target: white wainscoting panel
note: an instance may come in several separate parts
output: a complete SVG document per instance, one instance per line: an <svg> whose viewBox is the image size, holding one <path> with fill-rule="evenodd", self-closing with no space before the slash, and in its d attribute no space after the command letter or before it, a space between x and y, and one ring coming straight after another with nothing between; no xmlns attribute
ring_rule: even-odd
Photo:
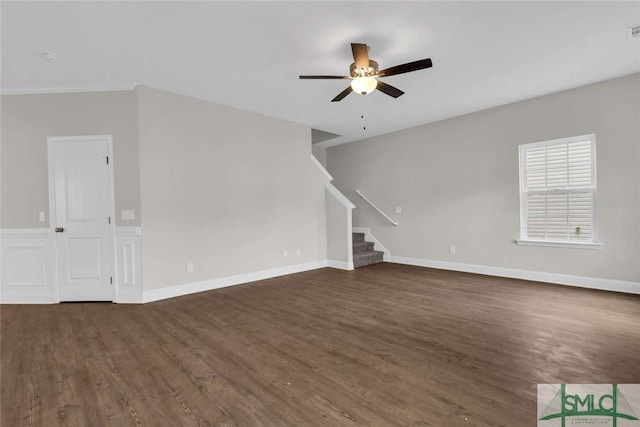
<svg viewBox="0 0 640 427"><path fill-rule="evenodd" d="M1 264L0 303L52 303L57 301L57 292L55 287L52 237L49 229L2 229L1 234Z"/></svg>
<svg viewBox="0 0 640 427"><path fill-rule="evenodd" d="M115 246L116 244L116 258L115 263L116 275L115 279L116 291L116 303L143 303L141 260L141 227L116 227Z"/></svg>
<svg viewBox="0 0 640 427"><path fill-rule="evenodd" d="M5 229L1 230L0 303L58 303L54 246L54 237L49 229ZM115 269L116 303L142 303L141 240L141 227L116 227L115 238Z"/></svg>

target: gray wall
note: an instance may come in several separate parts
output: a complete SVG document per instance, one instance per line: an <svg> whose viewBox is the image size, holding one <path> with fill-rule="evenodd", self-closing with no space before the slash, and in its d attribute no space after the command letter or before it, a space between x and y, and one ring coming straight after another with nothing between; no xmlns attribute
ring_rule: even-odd
<svg viewBox="0 0 640 427"><path fill-rule="evenodd" d="M36 228L49 226L48 169L47 136L65 136L107 134L113 135L114 157L114 187L117 224L134 226L140 223L136 94L132 91L118 91L71 94L15 95L2 95L1 100L1 196L1 228ZM136 221L123 221L119 219L121 210L135 210ZM46 222L40 222L37 215L41 211L46 212Z"/></svg>
<svg viewBox="0 0 640 427"><path fill-rule="evenodd" d="M326 259L325 186L326 179L311 160L310 128L304 126L145 87L137 87L138 96L142 221L142 247L144 286L146 290ZM190 262L194 264L194 273L187 273L185 265ZM287 249L288 257L282 255Z"/></svg>
<svg viewBox="0 0 640 427"><path fill-rule="evenodd" d="M335 179L333 183L355 203L354 226L371 227L373 235L396 256L633 281L640 281L640 73L390 134L329 148L327 155L328 169ZM591 133L597 134L597 174L598 184L597 207L599 237L604 246L601 250L546 247L518 246L513 242L519 235L519 201L518 144ZM355 195L354 189L359 189L401 223L394 228ZM449 253L450 245L456 245L456 255ZM402 207L402 215L393 213L396 206ZM465 97L462 92L451 96Z"/></svg>
<svg viewBox="0 0 640 427"><path fill-rule="evenodd" d="M316 145L312 145L312 153L314 156L320 163L322 165L326 168L326 154L327 150L325 147L321 147Z"/></svg>
<svg viewBox="0 0 640 427"><path fill-rule="evenodd" d="M346 207L333 195L327 189L326 196L327 248L327 256L328 260L349 263L353 261L352 242L352 209Z"/></svg>

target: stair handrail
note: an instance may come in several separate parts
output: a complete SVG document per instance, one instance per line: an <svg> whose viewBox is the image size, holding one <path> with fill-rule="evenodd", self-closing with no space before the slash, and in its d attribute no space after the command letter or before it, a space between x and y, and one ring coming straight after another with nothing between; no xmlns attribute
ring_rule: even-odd
<svg viewBox="0 0 640 427"><path fill-rule="evenodd" d="M395 221L390 217L376 205L360 192L360 190L356 189L355 192L364 200L368 203L375 209L393 225L398 227L398 222Z"/></svg>

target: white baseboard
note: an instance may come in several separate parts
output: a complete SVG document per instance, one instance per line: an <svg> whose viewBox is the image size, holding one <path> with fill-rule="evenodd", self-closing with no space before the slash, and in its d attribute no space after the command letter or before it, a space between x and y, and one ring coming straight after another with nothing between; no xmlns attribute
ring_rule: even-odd
<svg viewBox="0 0 640 427"><path fill-rule="evenodd" d="M374 243L374 250L381 251L383 252L383 260L389 263L391 256L390 251L385 248L371 233L371 229L363 227L353 227L352 230L354 232L365 233L365 241L369 241Z"/></svg>
<svg viewBox="0 0 640 427"><path fill-rule="evenodd" d="M348 270L353 270L354 268L353 262L347 262L335 260L328 260L327 263L328 263L328 267L337 269Z"/></svg>
<svg viewBox="0 0 640 427"><path fill-rule="evenodd" d="M640 282L625 281L610 279L598 278L552 273L532 271L499 267L487 266L423 259L393 256L391 256L388 262L410 265L479 274L502 277L534 281L579 287L636 294L640 294Z"/></svg>
<svg viewBox="0 0 640 427"><path fill-rule="evenodd" d="M119 304L141 304L144 302L143 299L142 292L136 293L128 293L122 292L118 294L115 302Z"/></svg>
<svg viewBox="0 0 640 427"><path fill-rule="evenodd" d="M327 267L329 263L325 260L324 260L288 266L259 271L220 278L155 289L143 291L143 302L145 303L211 290L260 280L322 268Z"/></svg>

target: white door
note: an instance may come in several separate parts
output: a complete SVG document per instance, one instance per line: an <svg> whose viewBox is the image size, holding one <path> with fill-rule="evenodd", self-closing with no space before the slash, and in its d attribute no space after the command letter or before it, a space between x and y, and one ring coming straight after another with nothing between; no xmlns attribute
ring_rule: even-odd
<svg viewBox="0 0 640 427"><path fill-rule="evenodd" d="M109 156L111 140L109 136L91 137L50 138L50 175L53 203L52 225L55 229L59 301L114 301L114 294L112 282L114 258L111 218L113 205Z"/></svg>

